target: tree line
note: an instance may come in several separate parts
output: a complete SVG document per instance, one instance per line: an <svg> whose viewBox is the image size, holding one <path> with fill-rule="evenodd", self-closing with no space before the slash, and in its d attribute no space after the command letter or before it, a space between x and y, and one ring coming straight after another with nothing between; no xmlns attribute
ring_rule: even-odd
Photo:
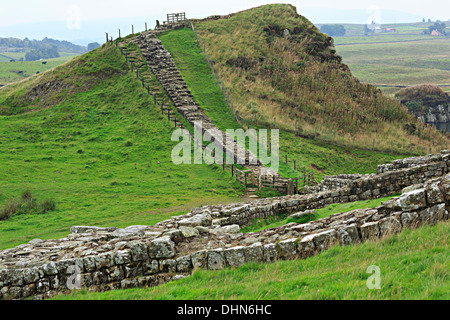
<svg viewBox="0 0 450 320"><path fill-rule="evenodd" d="M31 40L27 38L23 39L23 40L15 38L0 38L0 48L24 48L26 53L25 58L26 61L34 61L42 59L46 59L55 58L60 56L59 52L64 52L77 53L82 54L101 45L97 43L90 43L87 47L74 44L65 40L61 41L45 37L43 40Z"/></svg>

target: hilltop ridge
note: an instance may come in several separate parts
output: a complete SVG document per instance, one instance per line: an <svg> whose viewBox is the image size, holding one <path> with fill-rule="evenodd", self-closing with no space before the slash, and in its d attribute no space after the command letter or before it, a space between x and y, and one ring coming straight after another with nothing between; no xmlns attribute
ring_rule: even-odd
<svg viewBox="0 0 450 320"><path fill-rule="evenodd" d="M309 20L297 13L295 6L278 4L258 7L225 17L212 17L202 20L194 20L195 28L205 47L206 52L225 85L229 89L231 98L240 116L253 125L263 124L297 132L303 136L320 135L324 140L337 141L344 145L364 147L371 145L374 149L397 151L412 148L421 153L428 153L430 148L436 151L447 148L450 140L435 129L420 122L403 106L397 101L384 96L381 91L370 85L361 83L352 75L350 70L336 53L333 38L321 33ZM417 127L412 133L408 128Z"/></svg>

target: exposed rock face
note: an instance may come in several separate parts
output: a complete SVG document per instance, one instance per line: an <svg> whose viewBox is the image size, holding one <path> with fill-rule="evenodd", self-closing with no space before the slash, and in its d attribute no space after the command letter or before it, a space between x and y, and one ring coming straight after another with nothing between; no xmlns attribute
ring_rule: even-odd
<svg viewBox="0 0 450 320"><path fill-rule="evenodd" d="M427 158L428 162L405 168L401 168L353 180L353 184L339 189L312 194L281 197L231 205L209 206L194 209L188 214L158 223L154 226L133 226L125 229L86 227L71 228L72 232L64 239L44 241L37 239L11 249L0 251L0 299L44 298L75 289L86 287L94 291L100 291L124 288L153 286L189 275L194 268L204 268L216 270L231 266L236 267L249 262L271 262L282 259L304 259L335 245L347 246L397 233L406 228L412 228L425 224L434 224L448 219L450 206L450 153L444 152ZM359 209L304 224L290 223L280 227L247 234L240 233L239 227L254 219L287 212L292 213L322 207L328 204L349 201L352 195L359 199L368 197L373 198L398 192L412 183L418 186L374 209Z"/></svg>
<svg viewBox="0 0 450 320"><path fill-rule="evenodd" d="M416 115L422 122L429 123L446 123L450 122L450 109L448 104L446 105L439 105L435 107L429 107L426 113L420 114L416 114Z"/></svg>

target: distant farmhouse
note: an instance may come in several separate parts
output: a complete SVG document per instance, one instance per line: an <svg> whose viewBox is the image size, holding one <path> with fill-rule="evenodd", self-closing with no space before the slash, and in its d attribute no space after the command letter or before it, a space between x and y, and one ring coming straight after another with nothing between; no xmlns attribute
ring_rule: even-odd
<svg viewBox="0 0 450 320"><path fill-rule="evenodd" d="M432 30L432 32L430 34L433 36L442 36L444 35L437 30Z"/></svg>

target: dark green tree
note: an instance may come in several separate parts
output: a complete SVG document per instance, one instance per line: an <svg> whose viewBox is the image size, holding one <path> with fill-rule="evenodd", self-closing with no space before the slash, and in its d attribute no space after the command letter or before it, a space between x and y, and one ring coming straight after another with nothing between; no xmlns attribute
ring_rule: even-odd
<svg viewBox="0 0 450 320"><path fill-rule="evenodd" d="M445 31L446 25L443 21L442 23L436 22L435 24L429 27L429 30L430 34L433 30L437 30L440 33L444 34L446 33Z"/></svg>
<svg viewBox="0 0 450 320"><path fill-rule="evenodd" d="M88 51L91 51L101 46L100 45L100 44L96 42L92 43L89 43L87 47Z"/></svg>

